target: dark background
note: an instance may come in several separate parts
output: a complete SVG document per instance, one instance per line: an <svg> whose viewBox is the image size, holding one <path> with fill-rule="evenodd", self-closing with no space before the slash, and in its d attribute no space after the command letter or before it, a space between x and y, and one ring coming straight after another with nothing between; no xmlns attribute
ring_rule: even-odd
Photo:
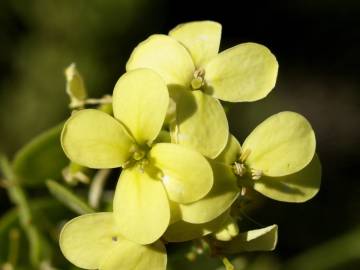
<svg viewBox="0 0 360 270"><path fill-rule="evenodd" d="M126 61L135 45L153 33L166 33L177 24L188 21L207 19L215 20L223 24L222 50L242 42L252 41L264 44L276 55L280 66L277 86L266 99L258 102L237 104L231 109L230 120L231 130L241 140L260 122L272 114L284 110L294 110L309 118L317 135L317 150L323 165L323 180L320 192L311 202L295 205L266 201L265 209L255 214L255 219L264 224L278 223L280 227L280 242L274 256L278 261L286 261L352 232L360 227L360 180L358 175L360 143L360 75L360 30L360 1L309 0L301 1L216 1L114 0L110 1L92 0L79 0L49 1L45 0L21 1L1 0L0 8L0 150L10 156L33 136L65 119L69 114L63 71L71 62L76 62L85 79L90 95L95 98L111 92L116 81L123 72ZM330 269L360 269L360 246L351 244L339 246L339 250L350 250L355 253L348 262L337 265ZM0 189L0 206L5 209L8 203L5 191ZM337 256L335 248L326 256Z"/></svg>

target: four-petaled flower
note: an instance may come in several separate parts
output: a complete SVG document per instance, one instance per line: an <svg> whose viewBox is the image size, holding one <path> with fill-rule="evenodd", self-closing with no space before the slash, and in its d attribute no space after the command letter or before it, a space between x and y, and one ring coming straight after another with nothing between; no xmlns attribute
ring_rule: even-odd
<svg viewBox="0 0 360 270"><path fill-rule="evenodd" d="M301 115L293 112L285 111L269 117L254 129L241 146L234 136L230 135L227 145L221 154L211 162L214 173L214 184L212 190L201 200L188 204L177 204L174 213L178 213L177 217L169 227L164 236L166 240L175 242L191 240L213 232L222 227L228 216L226 211L240 194L241 190L237 188L237 182L242 189L251 188L270 198L280 201L297 203L309 200L319 191L321 180L321 167L320 162L315 152L316 142L314 132L308 121Z"/></svg>
<svg viewBox="0 0 360 270"><path fill-rule="evenodd" d="M139 69L127 73L120 78L115 87L113 95L113 109L115 118L98 110L90 109L81 110L73 114L64 126L61 139L63 148L66 154L72 161L90 168L108 168L123 167L116 189L113 206L115 218L121 234L128 239L141 244L149 244L159 239L169 225L170 219L170 201L180 203L189 203L199 200L207 194L213 185L213 174L210 164L200 153L180 145L168 143L157 143L156 139L163 125L169 101L168 91L165 83L161 77L150 69Z"/></svg>
<svg viewBox="0 0 360 270"><path fill-rule="evenodd" d="M131 54L126 66L127 72L139 68L151 68L161 75L168 85L172 102L170 107L168 120L170 124L172 142L187 146L197 150L207 157L214 158L221 152L227 143L228 135L228 125L225 113L218 99L231 102L246 102L258 100L266 96L274 87L276 80L278 68L278 64L273 54L264 46L254 43L243 43L219 53L221 34L221 24L211 21L200 21L181 24L170 31L169 35L153 35L138 45Z"/></svg>

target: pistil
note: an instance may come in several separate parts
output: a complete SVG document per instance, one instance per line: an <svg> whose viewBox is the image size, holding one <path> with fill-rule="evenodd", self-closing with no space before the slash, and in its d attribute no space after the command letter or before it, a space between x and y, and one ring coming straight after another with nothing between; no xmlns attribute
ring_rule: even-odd
<svg viewBox="0 0 360 270"><path fill-rule="evenodd" d="M205 74L205 70L202 68L198 68L200 69L195 70L194 74L194 78L192 79L191 84L193 90L197 90L201 88L204 84L205 82L204 78Z"/></svg>

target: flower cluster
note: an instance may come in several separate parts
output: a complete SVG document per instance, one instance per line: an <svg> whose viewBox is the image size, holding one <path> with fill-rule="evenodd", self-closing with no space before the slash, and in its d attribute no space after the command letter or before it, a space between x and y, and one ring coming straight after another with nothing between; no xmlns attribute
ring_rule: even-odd
<svg viewBox="0 0 360 270"><path fill-rule="evenodd" d="M206 237L218 252L231 253L256 250L270 250L275 247L277 236L277 225L240 233L238 225L239 207L248 190L252 189L272 199L288 202L303 202L313 197L319 190L321 175L320 163L315 153L316 140L312 127L304 117L294 112L281 112L270 117L255 128L241 145L229 131L226 114L220 100L231 102L249 102L264 98L275 86L278 68L276 57L265 47L255 43L244 43L220 52L221 24L211 21L200 21L182 24L170 31L168 35L152 35L134 49L126 65L126 72L116 83L112 97L113 116L98 109L82 109L74 112L64 125L61 140L63 150L72 162L88 168L101 169L122 168L113 201L113 211L83 215L72 220L63 227L60 239L60 247L66 258L80 268L108 270L115 269L166 269L167 258L165 244L169 242L180 242Z"/></svg>

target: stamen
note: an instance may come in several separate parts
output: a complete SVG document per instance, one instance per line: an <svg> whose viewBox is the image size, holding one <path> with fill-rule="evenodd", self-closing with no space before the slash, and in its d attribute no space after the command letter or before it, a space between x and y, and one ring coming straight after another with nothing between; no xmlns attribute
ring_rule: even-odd
<svg viewBox="0 0 360 270"><path fill-rule="evenodd" d="M244 165L244 164L237 162L235 162L233 166L233 167L235 174L241 177L245 174L246 170L245 166Z"/></svg>
<svg viewBox="0 0 360 270"><path fill-rule="evenodd" d="M241 187L240 195L243 196L245 196L247 191L246 187Z"/></svg>
<svg viewBox="0 0 360 270"><path fill-rule="evenodd" d="M112 239L113 242L117 242L118 240L119 239L115 236L113 236Z"/></svg>
<svg viewBox="0 0 360 270"><path fill-rule="evenodd" d="M255 180L259 180L263 174L262 170L252 169L251 168L252 179Z"/></svg>
<svg viewBox="0 0 360 270"><path fill-rule="evenodd" d="M195 69L194 76L196 78L204 78L205 74L205 69L201 68L200 68L196 70Z"/></svg>

